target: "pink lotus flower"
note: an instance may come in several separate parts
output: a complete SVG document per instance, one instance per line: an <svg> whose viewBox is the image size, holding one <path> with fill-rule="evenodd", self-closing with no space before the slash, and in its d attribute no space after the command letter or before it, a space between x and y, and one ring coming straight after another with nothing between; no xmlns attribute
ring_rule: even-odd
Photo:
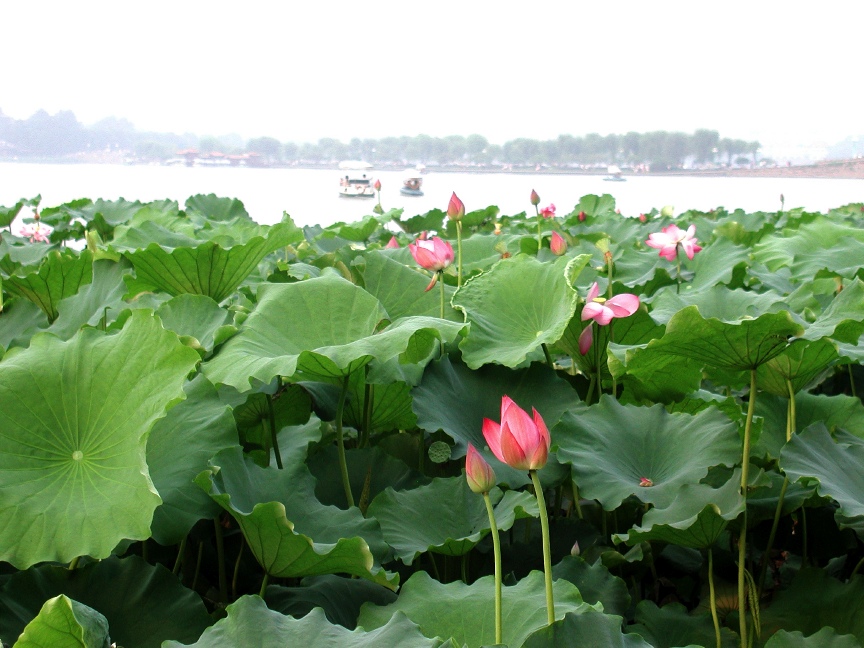
<svg viewBox="0 0 864 648"><path fill-rule="evenodd" d="M697 243L697 239L694 237L695 231L695 225L691 225L686 231L682 230L675 224L671 224L661 230L661 232L651 233L645 245L660 250L659 256L666 258L669 261L675 261L677 256L679 247L684 250L688 258L692 260L696 252L703 250Z"/></svg>
<svg viewBox="0 0 864 648"><path fill-rule="evenodd" d="M553 218L555 215L556 209L555 205L550 203L548 206L540 210L540 214L545 218Z"/></svg>
<svg viewBox="0 0 864 648"><path fill-rule="evenodd" d="M496 423L489 419L484 419L482 431L485 439L494 455L502 462L514 468L522 470L538 470L546 464L551 440L548 429L539 413L532 407L533 419L511 399L506 395L501 398L501 424Z"/></svg>
<svg viewBox="0 0 864 648"><path fill-rule="evenodd" d="M394 249L398 248L400 247L398 241L395 236L392 236L388 243L386 244L385 248Z"/></svg>
<svg viewBox="0 0 864 648"><path fill-rule="evenodd" d="M447 217L454 221L461 221L465 214L465 207L463 203L454 192L453 192L447 208Z"/></svg>
<svg viewBox="0 0 864 648"><path fill-rule="evenodd" d="M566 241L557 231L552 233L550 241L550 249L557 257L565 254L568 246Z"/></svg>
<svg viewBox="0 0 864 648"><path fill-rule="evenodd" d="M540 202L540 197L535 190L532 189L530 197L530 201L533 206L538 206Z"/></svg>
<svg viewBox="0 0 864 648"><path fill-rule="evenodd" d="M592 319L600 326L608 325L615 318L621 318L630 316L639 308L640 302L638 296L627 293L616 295L609 300L599 297L599 285L595 282L591 287L587 296L585 305L581 314L581 321ZM578 341L580 353L584 356L593 344L593 327L589 324L581 333Z"/></svg>
<svg viewBox="0 0 864 648"><path fill-rule="evenodd" d="M48 236L52 229L37 222L33 224L26 224L21 227L19 231L19 236L29 239L30 242L49 242Z"/></svg>
<svg viewBox="0 0 864 648"><path fill-rule="evenodd" d="M380 179L376 179L373 185L373 186L375 190L380 192L382 184L381 186L381 184Z"/></svg>
<svg viewBox="0 0 864 648"><path fill-rule="evenodd" d="M429 291L436 283L440 273L454 261L454 253L451 244L436 236L431 239L418 238L414 244L409 244L409 249L416 262L423 268L435 273L425 291Z"/></svg>
<svg viewBox="0 0 864 648"><path fill-rule="evenodd" d="M496 477L493 469L477 451L472 444L469 444L466 459L466 477L469 487L473 492L478 494L487 493L496 485Z"/></svg>

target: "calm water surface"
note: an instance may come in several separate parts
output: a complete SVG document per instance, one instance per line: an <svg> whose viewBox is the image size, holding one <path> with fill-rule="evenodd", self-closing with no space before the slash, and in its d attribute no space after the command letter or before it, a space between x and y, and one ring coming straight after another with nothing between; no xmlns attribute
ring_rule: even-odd
<svg viewBox="0 0 864 648"><path fill-rule="evenodd" d="M445 210L452 191L457 192L469 211L495 204L506 215L532 209L528 197L534 188L542 198L541 206L555 202L559 215L568 213L584 194L612 193L623 215L634 215L670 204L679 212L689 209L707 210L720 206L748 211L772 211L780 208L779 194L785 194L786 208L803 207L812 211L823 211L852 202L864 202L864 180L672 177L631 177L624 183L603 182L602 176L428 173L424 178L424 197L404 197L398 192L404 176L403 172L374 170L370 173L381 180L383 208L403 207L406 217L424 213L435 207ZM375 200L340 198L337 193L339 172L330 170L280 169L258 169L238 167L187 167L0 163L0 205L12 205L20 198L42 194L42 207L54 206L79 198L114 200L121 197L142 202L168 198L183 203L191 194L208 193L241 199L252 218L267 225L278 221L286 210L299 225L321 224L325 226L339 221L355 221L371 213Z"/></svg>

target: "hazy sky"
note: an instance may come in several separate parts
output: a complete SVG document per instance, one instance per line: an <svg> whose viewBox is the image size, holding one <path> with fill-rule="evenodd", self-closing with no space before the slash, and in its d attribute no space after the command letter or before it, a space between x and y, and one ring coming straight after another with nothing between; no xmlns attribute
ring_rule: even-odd
<svg viewBox="0 0 864 648"><path fill-rule="evenodd" d="M51 113L71 109L85 125L109 116L126 117L139 129L217 135L237 133L244 137L271 135L283 141L313 141L325 136L343 139L426 133L435 136L478 133L499 144L516 137L553 138L564 133L715 129L723 136L773 143L833 143L851 135L863 135L861 65L864 54L864 3L860 0L816 2L739 0L514 2L465 0L340 2L321 0L288 1L152 0L147 2L0 1L3 55L0 64L0 110L21 120L42 107Z"/></svg>

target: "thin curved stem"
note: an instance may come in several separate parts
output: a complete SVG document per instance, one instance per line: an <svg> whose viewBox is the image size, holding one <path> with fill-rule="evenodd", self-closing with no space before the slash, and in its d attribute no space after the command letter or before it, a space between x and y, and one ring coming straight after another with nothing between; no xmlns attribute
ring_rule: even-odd
<svg viewBox="0 0 864 648"><path fill-rule="evenodd" d="M752 421L754 415L757 389L756 380L757 375L756 368L752 368L750 386L748 407L746 416L742 457L741 493L744 503L744 508L738 548L738 584L737 589L739 609L739 630L742 648L747 648L747 626L746 603L747 599L745 595L746 581L745 573L747 522L747 490L749 475L749 460L751 441Z"/></svg>
<svg viewBox="0 0 864 648"><path fill-rule="evenodd" d="M501 551L499 534L493 508L488 493L482 493L490 523L493 546L494 561L495 589L495 622L496 644L502 644L503 627L502 614L502 584L501 561Z"/></svg>
<svg viewBox="0 0 864 648"><path fill-rule="evenodd" d="M444 320L445 314L445 286L443 278L443 272L439 275L440 291L440 318Z"/></svg>
<svg viewBox="0 0 864 648"><path fill-rule="evenodd" d="M240 566L246 542L245 541L245 537L241 533L240 546L237 557L235 561L231 585L232 598L237 599L237 584Z"/></svg>
<svg viewBox="0 0 864 648"><path fill-rule="evenodd" d="M457 288L462 286L462 282L462 221L456 221L457 241Z"/></svg>
<svg viewBox="0 0 864 648"><path fill-rule="evenodd" d="M708 552L708 576L710 599L710 608L715 631L716 643L716 648L722 648L722 640L716 604L716 594L714 582L713 557L713 549L709 547Z"/></svg>
<svg viewBox="0 0 864 648"><path fill-rule="evenodd" d="M263 599L266 591L267 586L269 582L269 573L265 572L259 592L259 597Z"/></svg>
<svg viewBox="0 0 864 648"><path fill-rule="evenodd" d="M172 570L172 574L176 575L179 573L183 560L185 553L188 535L184 536L180 543L176 560Z"/></svg>
<svg viewBox="0 0 864 648"><path fill-rule="evenodd" d="M274 452L278 469L283 469L283 465L281 455L278 444L275 416L275 412L273 402L273 396L267 394L266 396L268 407L268 412L271 442Z"/></svg>
<svg viewBox="0 0 864 648"><path fill-rule="evenodd" d="M214 520L214 532L217 550L218 572L218 579L220 600L225 603L228 599L228 592L227 575L225 567L225 556L223 531L220 522L219 515Z"/></svg>
<svg viewBox="0 0 864 648"><path fill-rule="evenodd" d="M354 501L347 468L347 463L345 451L343 429L343 419L344 407L347 396L350 374L344 377L339 398L337 405L336 416L336 431L338 454L341 475L344 491L349 508L354 506Z"/></svg>
<svg viewBox="0 0 864 648"><path fill-rule="evenodd" d="M545 584L545 589L547 609L547 620L550 625L555 622L554 598L552 584L551 549L548 516L543 489L537 474L536 470L530 470L529 475L533 483L540 513L540 517L543 545L543 553Z"/></svg>
<svg viewBox="0 0 864 648"><path fill-rule="evenodd" d="M541 346L548 366L554 371L555 369L554 363L551 357L550 353L546 344L541 342Z"/></svg>

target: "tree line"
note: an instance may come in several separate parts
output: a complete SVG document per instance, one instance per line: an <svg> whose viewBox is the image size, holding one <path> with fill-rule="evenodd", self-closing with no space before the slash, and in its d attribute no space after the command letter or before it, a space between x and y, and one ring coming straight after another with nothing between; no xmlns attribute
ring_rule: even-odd
<svg viewBox="0 0 864 648"><path fill-rule="evenodd" d="M437 137L426 135L360 139L354 138L347 142L324 137L313 143L282 142L272 137L257 137L244 142L239 136L210 137L139 131L128 120L111 117L88 126L82 125L70 110L51 115L42 109L25 120L16 120L0 112L0 157L16 159L68 158L77 155L114 150L142 161L164 161L176 156L179 150L193 149L201 153L254 154L270 165L329 165L345 159L361 159L380 166L417 164L474 166L495 165L572 167L613 164L659 168L677 168L688 162L698 164L756 164L760 142L721 137L716 130L700 129L692 133L661 131L603 135L592 133L582 136L562 135L550 140L518 138L499 145L478 134Z"/></svg>

